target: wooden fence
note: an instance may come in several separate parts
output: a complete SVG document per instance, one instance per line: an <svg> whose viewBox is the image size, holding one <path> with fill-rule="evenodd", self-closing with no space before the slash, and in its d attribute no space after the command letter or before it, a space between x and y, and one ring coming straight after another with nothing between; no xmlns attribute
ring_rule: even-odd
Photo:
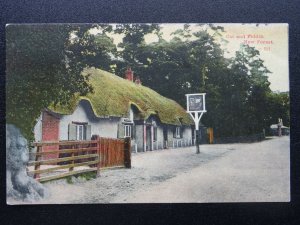
<svg viewBox="0 0 300 225"><path fill-rule="evenodd" d="M87 141L65 141L43 142L36 142L31 145L36 148L36 152L31 152L34 156L35 160L28 163L28 174L33 176L38 181L43 182L79 174L90 172L95 172L99 175L100 168L105 168L122 167L131 168L130 138L122 139L118 139L104 138L96 136L93 136L93 140ZM49 150L49 146L56 146L52 149L60 149L58 150Z"/></svg>

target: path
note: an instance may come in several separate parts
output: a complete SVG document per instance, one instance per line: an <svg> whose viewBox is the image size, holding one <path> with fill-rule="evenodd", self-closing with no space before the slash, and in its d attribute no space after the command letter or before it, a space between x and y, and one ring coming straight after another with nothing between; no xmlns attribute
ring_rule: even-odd
<svg viewBox="0 0 300 225"><path fill-rule="evenodd" d="M140 191L127 198L126 202L265 202L274 201L278 202L290 200L289 171L289 141L288 137L283 137L268 141L252 144L234 145L235 150L232 153L186 172L183 173L161 184L144 191Z"/></svg>
<svg viewBox="0 0 300 225"><path fill-rule="evenodd" d="M163 150L144 153L132 154L132 169L105 170L101 172L101 177L87 182L75 178L75 184L68 184L64 181L56 181L46 184L52 196L38 203L95 203L160 202L216 202L289 201L289 137L280 137L258 143L246 144L234 144L202 145L200 154L195 154L195 147L167 150Z"/></svg>

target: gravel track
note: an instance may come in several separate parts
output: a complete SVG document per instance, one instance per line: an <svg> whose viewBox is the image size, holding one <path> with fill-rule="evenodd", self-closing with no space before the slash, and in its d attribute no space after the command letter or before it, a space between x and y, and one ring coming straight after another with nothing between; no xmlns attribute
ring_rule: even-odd
<svg viewBox="0 0 300 225"><path fill-rule="evenodd" d="M164 150L132 154L132 169L103 170L98 178L89 181L73 178L74 184L69 184L64 180L50 182L45 184L51 194L48 198L35 203L39 204L72 203L109 203L162 202L228 202L289 201L290 197L289 187L289 137L280 137L258 143L246 144L233 144L201 145L201 154L195 154L195 147Z"/></svg>

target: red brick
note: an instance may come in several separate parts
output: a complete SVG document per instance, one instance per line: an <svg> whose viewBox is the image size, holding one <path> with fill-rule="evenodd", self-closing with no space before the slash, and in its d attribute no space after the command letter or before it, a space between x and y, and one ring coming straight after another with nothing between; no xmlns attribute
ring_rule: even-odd
<svg viewBox="0 0 300 225"><path fill-rule="evenodd" d="M49 113L45 111L44 110L42 117L42 141L58 141L59 139L59 119L55 117ZM49 151L55 150L59 150L59 146L58 145L56 146L47 146L43 147L42 151L44 152ZM49 159L58 158L58 154L48 154L43 157L43 159Z"/></svg>

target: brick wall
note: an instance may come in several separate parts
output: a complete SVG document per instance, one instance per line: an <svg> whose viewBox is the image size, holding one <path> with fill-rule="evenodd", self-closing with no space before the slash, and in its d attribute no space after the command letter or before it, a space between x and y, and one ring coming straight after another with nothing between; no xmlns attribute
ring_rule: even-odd
<svg viewBox="0 0 300 225"><path fill-rule="evenodd" d="M42 141L58 141L59 139L59 119L55 117L49 113L45 111L44 110L42 117ZM59 148L59 146L46 146L44 147L43 147L42 151L49 151L58 150ZM58 156L58 154L48 154L43 157L43 159L48 159L57 158Z"/></svg>

